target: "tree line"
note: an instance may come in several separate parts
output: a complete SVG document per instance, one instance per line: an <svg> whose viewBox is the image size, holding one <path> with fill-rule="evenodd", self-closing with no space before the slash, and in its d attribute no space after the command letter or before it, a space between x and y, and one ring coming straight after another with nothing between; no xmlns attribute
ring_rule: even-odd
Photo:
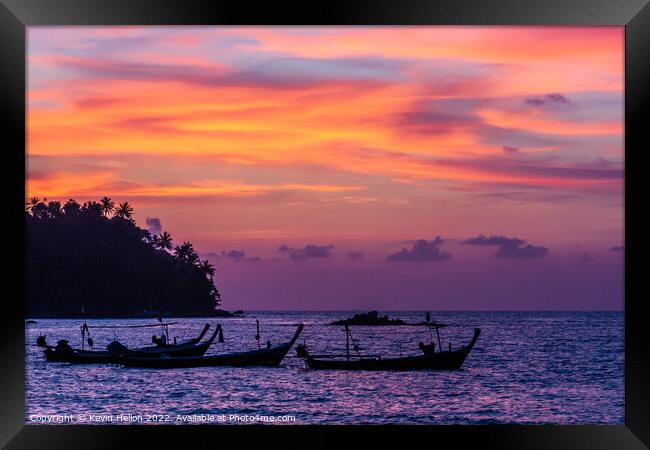
<svg viewBox="0 0 650 450"><path fill-rule="evenodd" d="M168 316L207 316L212 315L222 299L214 281L215 267L207 260L201 260L191 242L186 241L176 245L168 231L156 235L138 227L133 217L134 209L128 202L116 203L109 197L80 204L72 198L64 203L33 197L25 206L26 234L26 272L27 316L32 317L78 317L83 315L98 317L136 317L162 314Z"/></svg>

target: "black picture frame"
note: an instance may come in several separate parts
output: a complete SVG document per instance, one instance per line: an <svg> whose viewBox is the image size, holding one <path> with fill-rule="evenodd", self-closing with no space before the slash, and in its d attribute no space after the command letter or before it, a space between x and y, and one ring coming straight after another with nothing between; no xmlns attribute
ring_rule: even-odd
<svg viewBox="0 0 650 450"><path fill-rule="evenodd" d="M485 448L547 449L638 449L650 445L650 348L646 332L649 317L645 303L648 290L641 258L648 247L647 197L643 197L643 154L650 140L649 112L650 68L650 0L577 0L562 2L554 0L357 0L295 3L191 0L0 0L0 105L6 166L3 177L4 189L10 193L5 218L5 256L8 260L5 295L2 304L0 398L0 444L9 448L77 448L80 443L92 448L116 448L134 446L136 436L142 447L168 446L176 440L189 448L188 439L198 448L225 444L225 437L236 438L242 443L252 438L264 439L265 443L280 442L288 447L307 446L317 435L319 444L339 445L355 433L375 442L393 440L403 445L420 439L440 447L446 441L461 447L472 444ZM24 425L25 402L24 299L24 266L16 256L24 254L25 143L25 61L26 27L38 25L115 25L120 24L155 25L187 24L208 25L244 24L267 25L394 25L625 25L625 357L625 426L539 426L495 425L484 426L262 427L228 427L198 426L190 427L50 426Z"/></svg>

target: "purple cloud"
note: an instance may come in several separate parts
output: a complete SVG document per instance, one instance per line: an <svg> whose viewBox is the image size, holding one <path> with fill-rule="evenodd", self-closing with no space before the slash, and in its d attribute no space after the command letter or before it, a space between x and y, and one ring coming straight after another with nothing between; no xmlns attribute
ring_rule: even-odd
<svg viewBox="0 0 650 450"><path fill-rule="evenodd" d="M495 256L505 258L540 258L546 256L548 249L542 246L535 246L527 244L525 240L494 235L488 237L482 234L477 237L464 240L461 244L491 246L499 246Z"/></svg>
<svg viewBox="0 0 650 450"><path fill-rule="evenodd" d="M555 165L543 160L523 160L519 158L511 158L502 156L500 157L465 159L454 159L438 160L431 163L447 166L480 170L481 171L508 175L531 176L543 178L566 178L586 180L622 180L624 173L622 167L597 161L593 163L588 163L569 165Z"/></svg>
<svg viewBox="0 0 650 450"><path fill-rule="evenodd" d="M569 140L567 137L550 134L539 133L520 129L500 127L483 123L481 123L473 130L479 138L481 143L489 145L514 147L521 148L557 147L558 146L566 145Z"/></svg>
<svg viewBox="0 0 650 450"><path fill-rule="evenodd" d="M624 250L624 246L620 245L622 246L616 246L610 247L609 251L616 252L623 252Z"/></svg>
<svg viewBox="0 0 650 450"><path fill-rule="evenodd" d="M508 238L504 236L486 236L481 234L477 237L468 239L461 242L462 244L473 245L494 245L498 246L503 245L513 245L517 246L522 245L526 242L520 239L514 238Z"/></svg>
<svg viewBox="0 0 650 450"><path fill-rule="evenodd" d="M414 101L408 112L396 115L396 125L401 129L405 129L418 134L447 133L452 129L468 129L475 133L482 143L490 145L512 148L529 147L549 147L562 145L566 143L566 139L555 136L551 134L537 133L525 130L498 127L489 124L477 113L480 108L485 106L504 110L521 111L521 107L513 105L506 99L499 100L482 98L454 98L425 101Z"/></svg>
<svg viewBox="0 0 650 450"><path fill-rule="evenodd" d="M568 98L561 94L557 93L550 93L543 96L539 96L529 97L524 100L525 103L529 105L540 106L550 105L565 104L570 103Z"/></svg>
<svg viewBox="0 0 650 450"><path fill-rule="evenodd" d="M418 262L443 261L451 259L451 254L440 249L440 247L444 241L439 235L431 242L421 239L416 241L410 250L405 248L398 252L387 256L386 261L411 261Z"/></svg>
<svg viewBox="0 0 650 450"><path fill-rule="evenodd" d="M330 82L356 83L361 82L383 82L400 81L405 62L395 59L371 57L318 58L280 57L266 60L246 69L224 69L218 66L210 67L187 65L157 64L115 60L95 60L79 58L59 60L59 65L85 74L104 79L146 80L151 82L162 81L172 81L205 86L239 86L300 89Z"/></svg>
<svg viewBox="0 0 650 450"><path fill-rule="evenodd" d="M475 110L480 104L476 101L465 99L443 99L445 100L425 101L418 101L413 103L409 111L396 115L397 126L401 129L407 129L413 132L429 134L434 133L447 133L454 128L470 128L477 127L483 124L483 121L476 115Z"/></svg>
<svg viewBox="0 0 650 450"><path fill-rule="evenodd" d="M342 81L394 81L403 78L402 71L405 67L405 63L401 60L378 57L350 57L328 58L280 57L264 61L249 69L238 72L232 76L255 82L286 84L296 84L333 81L331 80Z"/></svg>
<svg viewBox="0 0 650 450"><path fill-rule="evenodd" d="M354 260L359 260L363 258L363 253L359 251L353 251L348 254L349 259Z"/></svg>
<svg viewBox="0 0 650 450"><path fill-rule="evenodd" d="M229 258L240 261L243 260L260 260L256 257L250 257L246 258L246 254L245 251L239 250L229 250L231 251L212 252L204 253L203 256L209 258Z"/></svg>
<svg viewBox="0 0 650 450"><path fill-rule="evenodd" d="M159 218L151 217L152 218L148 217L146 219L146 224L148 227L148 231L153 235L158 235L160 234L162 230L162 226L161 222Z"/></svg>
<svg viewBox="0 0 650 450"><path fill-rule="evenodd" d="M231 250L227 252L222 252L223 255L229 257L229 258L238 259L243 258L247 255L244 251L238 250Z"/></svg>
<svg viewBox="0 0 650 450"><path fill-rule="evenodd" d="M288 253L291 259L295 261L303 261L309 258L327 258L331 256L331 251L334 247L333 245L323 246L309 244L302 248L289 247L286 243L278 247L277 251Z"/></svg>
<svg viewBox="0 0 650 450"><path fill-rule="evenodd" d="M527 259L534 258L542 258L548 254L548 249L543 246L534 246L529 244L525 245L507 244L501 245L495 254L495 256L503 258L523 258Z"/></svg>

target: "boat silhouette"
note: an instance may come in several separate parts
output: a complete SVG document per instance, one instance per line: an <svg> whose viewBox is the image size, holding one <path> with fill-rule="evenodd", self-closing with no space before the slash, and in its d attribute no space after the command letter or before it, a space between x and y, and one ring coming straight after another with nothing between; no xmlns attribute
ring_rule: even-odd
<svg viewBox="0 0 650 450"><path fill-rule="evenodd" d="M211 355L207 356L188 356L166 355L156 358L151 358L140 356L130 353L124 354L121 359L121 363L127 367L154 368L159 369L228 366L242 367L257 366L264 366L271 367L278 366L284 358L298 338L304 327L304 324L299 324L293 336L288 342L275 346L269 346L265 348L260 348L250 351ZM256 337L259 338L259 330Z"/></svg>
<svg viewBox="0 0 650 450"><path fill-rule="evenodd" d="M71 348L67 340L59 340L56 346L47 345L44 338L39 340L39 344L45 347L43 351L45 358L48 362L63 362L79 364L115 364L121 362L122 356L126 354L149 358L156 358L165 355L188 356L200 356L204 354L222 330L221 325L217 325L212 335L206 340L201 342L210 327L207 323L197 337L178 343L165 343L160 342L156 345L130 349L115 340L108 345L106 351L99 351ZM118 325L111 328L124 328ZM167 323L162 326L170 325L174 323ZM144 327L142 326L129 326L133 327Z"/></svg>
<svg viewBox="0 0 650 450"><path fill-rule="evenodd" d="M297 356L303 359L307 368L317 370L356 370L391 371L424 370L428 369L437 370L459 370L478 339L481 332L480 328L475 328L473 336L469 344L456 350L442 350L439 345L437 352L433 343L426 345L420 342L420 348L423 353L418 355L390 358L384 358L380 356L365 356L360 354L358 347L354 347L358 355L351 354L349 344L351 335L347 322L345 326L346 338L346 353L342 355L311 355L305 343L301 344L296 347ZM429 324L429 326L438 330L443 324Z"/></svg>

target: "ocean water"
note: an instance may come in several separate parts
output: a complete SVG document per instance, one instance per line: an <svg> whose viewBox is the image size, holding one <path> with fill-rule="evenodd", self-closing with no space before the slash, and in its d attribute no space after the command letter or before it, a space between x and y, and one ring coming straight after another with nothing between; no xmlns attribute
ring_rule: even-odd
<svg viewBox="0 0 650 450"><path fill-rule="evenodd" d="M481 336L460 371L365 372L308 371L292 349L279 368L239 368L217 367L163 370L126 368L116 365L75 365L46 362L35 342L38 334L45 334L50 345L67 338L73 347L80 346L80 320L37 319L37 324L26 325L26 423L80 423L143 424L176 423L387 424L624 424L624 316L621 312L441 312L432 314L433 319L450 325L440 330L443 349L451 342L454 348L469 342L476 326L482 329ZM219 319L164 319L180 322L170 327L170 335L183 339L196 336L206 321L223 324L225 343L214 342L207 354L255 349L255 319L260 319L262 342L277 344L289 340L298 322L306 325L299 342L305 341L312 353L342 353L345 343L344 327L325 325L330 321L351 316L351 312L249 312L246 317ZM430 339L424 327L387 327L351 327L354 340L366 352L386 357L420 353L416 343ZM90 330L97 349L103 349L115 336L130 347L149 345L154 329ZM413 322L424 320L422 312L385 312L391 317ZM105 320L91 320L88 325L153 323L149 320Z"/></svg>

